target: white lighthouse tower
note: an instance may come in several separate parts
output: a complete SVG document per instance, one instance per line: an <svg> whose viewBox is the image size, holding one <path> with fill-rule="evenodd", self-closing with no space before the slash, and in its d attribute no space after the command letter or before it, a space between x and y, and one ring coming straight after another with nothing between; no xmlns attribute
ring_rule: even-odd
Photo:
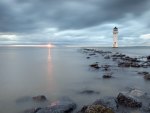
<svg viewBox="0 0 150 113"><path fill-rule="evenodd" d="M118 28L116 27L114 28L113 29L113 47L116 48L118 47Z"/></svg>

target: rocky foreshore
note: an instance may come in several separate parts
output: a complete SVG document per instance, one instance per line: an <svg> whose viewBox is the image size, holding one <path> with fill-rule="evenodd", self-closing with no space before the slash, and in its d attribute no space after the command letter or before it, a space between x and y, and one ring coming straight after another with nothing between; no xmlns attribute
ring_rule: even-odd
<svg viewBox="0 0 150 113"><path fill-rule="evenodd" d="M116 94L116 97L108 97L100 98L96 100L91 104L89 105L85 105L77 110L75 111L78 113L130 113L128 112L138 110L139 112L137 113L149 113L150 111L150 96L149 94L140 90L136 89L130 89L130 90L122 92L119 92L117 96ZM68 97L64 97L60 99L59 99L44 107L42 107L32 108L24 111L23 113L70 113L75 112L74 110L76 109L77 105L77 103ZM42 100L40 95L35 98L39 101L43 102L43 99ZM93 93L93 91L86 91L86 93ZM149 103L149 104L147 104L147 100ZM45 97L44 95L44 99L45 101ZM43 98L43 96L41 97Z"/></svg>
<svg viewBox="0 0 150 113"><path fill-rule="evenodd" d="M24 113L75 113L150 113L150 96L149 92L145 92L139 89L133 88L132 87L128 89L123 91L118 91L117 95L108 97L107 96L102 98L97 98L97 100L92 100L94 101L90 104L82 106L78 106L74 99L70 99L69 97L64 97L53 102L52 101L49 105L49 100L43 95L27 98L29 100L31 100L35 102L41 102L48 101L47 105L43 107L40 106L36 108L32 108L24 111ZM107 80L110 79L115 78L113 70L113 67L122 68L132 68L137 69L137 73L138 77L141 74L144 79L145 80L149 81L150 79L150 73L147 71L139 71L138 69L141 68L149 68L150 66L150 56L132 57L123 53L109 51L105 51L91 48L84 48L80 51L84 54L86 54L86 59L90 60L93 56L97 56L98 55L102 56L104 60L110 60L116 64L117 65L112 65L108 63L104 64L100 64L98 61L92 63L88 65L91 70L94 71L102 71L103 73L102 78ZM98 91L97 91L90 89L85 89L87 90L79 91L79 94L92 96L94 94L98 95L102 94ZM17 102L24 101L25 99L18 99Z"/></svg>

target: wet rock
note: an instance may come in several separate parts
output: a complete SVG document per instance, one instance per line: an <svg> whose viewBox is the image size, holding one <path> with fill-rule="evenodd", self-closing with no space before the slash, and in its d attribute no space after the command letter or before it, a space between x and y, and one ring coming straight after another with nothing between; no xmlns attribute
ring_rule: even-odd
<svg viewBox="0 0 150 113"><path fill-rule="evenodd" d="M63 98L59 100L52 103L51 104L49 107L43 108L42 108L35 113L70 113L76 108L76 104L69 98L65 97L66 98Z"/></svg>
<svg viewBox="0 0 150 113"><path fill-rule="evenodd" d="M119 62L118 65L118 67L130 67L131 65L131 63L127 62Z"/></svg>
<svg viewBox="0 0 150 113"><path fill-rule="evenodd" d="M103 77L105 79L112 78L111 74L104 74Z"/></svg>
<svg viewBox="0 0 150 113"><path fill-rule="evenodd" d="M110 58L109 54L108 56L105 56L104 59L110 59Z"/></svg>
<svg viewBox="0 0 150 113"><path fill-rule="evenodd" d="M90 56L97 55L95 53L91 53L91 54L88 55Z"/></svg>
<svg viewBox="0 0 150 113"><path fill-rule="evenodd" d="M80 111L76 112L79 113L85 113L85 112L88 107L89 106L83 106Z"/></svg>
<svg viewBox="0 0 150 113"><path fill-rule="evenodd" d="M137 63L131 63L131 67L136 67L137 68L142 67Z"/></svg>
<svg viewBox="0 0 150 113"><path fill-rule="evenodd" d="M101 105L90 105L90 107L89 105L85 111L85 113L114 113L114 111L112 109L105 107Z"/></svg>
<svg viewBox="0 0 150 113"><path fill-rule="evenodd" d="M150 60L150 56L147 56L147 60Z"/></svg>
<svg viewBox="0 0 150 113"><path fill-rule="evenodd" d="M142 72L138 72L138 74L145 75L149 74L149 72L144 71Z"/></svg>
<svg viewBox="0 0 150 113"><path fill-rule="evenodd" d="M88 59L90 59L90 57L85 57Z"/></svg>
<svg viewBox="0 0 150 113"><path fill-rule="evenodd" d="M47 99L44 95L41 95L37 96L31 98L35 101L40 101L38 102L42 101L46 101Z"/></svg>
<svg viewBox="0 0 150 113"><path fill-rule="evenodd" d="M144 74L144 79L149 80L150 80L150 74L146 74L145 76Z"/></svg>
<svg viewBox="0 0 150 113"><path fill-rule="evenodd" d="M96 63L92 64L89 66L95 69L99 69L100 68L98 64L99 63Z"/></svg>
<svg viewBox="0 0 150 113"><path fill-rule="evenodd" d="M81 94L99 94L99 92L92 90L85 90L81 92L79 93Z"/></svg>
<svg viewBox="0 0 150 113"><path fill-rule="evenodd" d="M142 102L140 102L136 100L128 95L121 93L119 93L117 97L117 100L118 104L125 106L125 107L138 108L142 107Z"/></svg>

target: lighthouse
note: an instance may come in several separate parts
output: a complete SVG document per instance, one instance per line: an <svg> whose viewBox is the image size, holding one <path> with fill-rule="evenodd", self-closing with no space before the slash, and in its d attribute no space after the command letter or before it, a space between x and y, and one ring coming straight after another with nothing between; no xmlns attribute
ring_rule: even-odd
<svg viewBox="0 0 150 113"><path fill-rule="evenodd" d="M118 29L119 28L115 27L113 29L113 48L117 48L118 46Z"/></svg>

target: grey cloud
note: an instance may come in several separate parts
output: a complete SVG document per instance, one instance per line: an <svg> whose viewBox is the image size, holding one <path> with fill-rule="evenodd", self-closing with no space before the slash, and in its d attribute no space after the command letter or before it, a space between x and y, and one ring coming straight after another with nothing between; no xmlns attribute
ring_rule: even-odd
<svg viewBox="0 0 150 113"><path fill-rule="evenodd" d="M3 31L10 30L18 32L25 31L35 30L39 28L48 27L56 27L60 29L80 29L84 28L98 25L104 23L117 21L122 18L127 14L130 13L137 16L141 14L144 10L148 10L146 5L148 1L149 0L110 0L112 1L105 0L99 1L101 0L89 0L85 1L77 0L28 0L14 0L15 4L11 6L5 3L0 2L1 10L1 19L0 23L1 25L0 30ZM16 8L21 11L18 12L14 9Z"/></svg>
<svg viewBox="0 0 150 113"><path fill-rule="evenodd" d="M80 41L85 42L83 41L89 42L91 41L96 42L98 39L97 37L105 37L106 41L110 42L112 35L112 29L116 24L119 28L120 32L119 31L120 40L125 40L125 37L132 37L134 38L139 36L144 33L148 33L149 26L150 24L148 20L145 21L145 18L150 14L149 11L150 0L0 0L0 33L3 32L7 33L8 32L19 34L20 38L17 41L44 42L51 40L55 42L56 41L68 42L70 43L74 41L76 43ZM55 28L58 30L53 33L44 33L44 30L49 28ZM130 21L134 21L141 24L134 24L130 24ZM59 36L55 36L55 34L60 34ZM70 32L71 29L74 32ZM138 30L140 32L135 32ZM99 38L101 42L103 41ZM1 41L5 39L0 39ZM139 29L142 28L142 30Z"/></svg>

